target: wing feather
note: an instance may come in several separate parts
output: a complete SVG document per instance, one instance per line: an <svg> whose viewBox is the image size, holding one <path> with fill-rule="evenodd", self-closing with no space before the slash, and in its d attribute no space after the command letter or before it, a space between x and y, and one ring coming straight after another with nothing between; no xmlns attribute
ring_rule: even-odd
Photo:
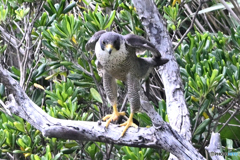
<svg viewBox="0 0 240 160"><path fill-rule="evenodd" d="M98 40L101 36L103 34L107 32L105 30L101 30L101 31L96 32L88 41L85 46L85 48L87 51L92 50L96 49L95 48L95 45Z"/></svg>
<svg viewBox="0 0 240 160"><path fill-rule="evenodd" d="M153 56L156 57L161 57L161 55L159 51L157 50L153 44L142 37L132 34L127 34L129 35L125 35L124 38L127 44L128 45L138 50L151 50L149 51L153 52Z"/></svg>

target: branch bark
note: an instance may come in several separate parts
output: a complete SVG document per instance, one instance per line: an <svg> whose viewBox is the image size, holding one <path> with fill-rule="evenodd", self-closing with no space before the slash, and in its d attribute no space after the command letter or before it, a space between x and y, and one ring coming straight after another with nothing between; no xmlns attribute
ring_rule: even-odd
<svg viewBox="0 0 240 160"><path fill-rule="evenodd" d="M212 132L212 133L209 145L210 146L204 148L208 151L208 152L211 157L212 160L224 160L224 156L223 158L221 150L222 147L221 142L220 135L221 134L217 133Z"/></svg>
<svg viewBox="0 0 240 160"><path fill-rule="evenodd" d="M0 29L2 37L6 42L10 42L8 43L12 45L10 46L12 46L16 49L18 48L16 48L18 45L18 43L16 39L14 39L16 38L7 33L5 29L1 26L0 25ZM19 50L21 55L24 56L25 54L25 52L23 48L20 48Z"/></svg>
<svg viewBox="0 0 240 160"><path fill-rule="evenodd" d="M150 128L141 128L137 129L133 128L129 128L125 136L124 137L120 137L122 131L124 127L120 127L117 125L111 124L108 129L105 129L105 122L87 122L81 121L63 120L54 118L50 116L46 113L29 98L24 91L19 85L17 81L16 82L0 64L0 83L3 83L10 93L9 97L9 101L4 104L0 103L4 108L8 110L13 114L17 115L22 118L29 122L34 127L42 132L43 136L50 137L83 141L95 141L130 146L141 147L162 148L170 152L176 156L180 159L204 159L188 141L184 139L165 122L163 121L161 117L154 109L145 96L141 97L141 104L144 110L150 117L152 121L154 126Z"/></svg>
<svg viewBox="0 0 240 160"><path fill-rule="evenodd" d="M189 114L184 97L182 81L180 75L180 70L174 55L171 39L167 31L166 24L163 18L160 14L153 0L133 0L133 3L136 9L144 27L148 35L150 40L156 47L164 58L168 58L170 61L163 66L159 68L159 72L162 76L163 82L165 89L167 105L167 111L170 124L173 129L174 129L187 140L190 141L191 139L191 129L189 117ZM176 159L172 154L169 159Z"/></svg>

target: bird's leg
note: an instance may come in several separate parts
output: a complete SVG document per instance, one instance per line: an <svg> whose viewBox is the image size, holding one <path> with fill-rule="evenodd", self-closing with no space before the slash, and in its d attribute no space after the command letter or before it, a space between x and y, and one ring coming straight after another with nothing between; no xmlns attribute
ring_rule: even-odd
<svg viewBox="0 0 240 160"><path fill-rule="evenodd" d="M132 126L136 128L138 128L138 126L134 123L133 122L133 117L134 113L131 113L128 120L125 122L119 125L122 126L126 126L123 131L121 135L121 137L124 136L125 133L130 126Z"/></svg>
<svg viewBox="0 0 240 160"><path fill-rule="evenodd" d="M111 121L115 121L119 119L118 118L121 116L124 116L125 114L125 112L118 112L117 108L117 104L114 104L113 107L113 113L105 116L102 120L104 121L107 120L106 127L106 129L109 125Z"/></svg>

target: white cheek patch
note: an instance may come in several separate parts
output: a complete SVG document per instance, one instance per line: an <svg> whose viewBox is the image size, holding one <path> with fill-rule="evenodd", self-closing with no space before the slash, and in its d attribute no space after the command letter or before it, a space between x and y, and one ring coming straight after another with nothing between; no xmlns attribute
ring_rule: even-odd
<svg viewBox="0 0 240 160"><path fill-rule="evenodd" d="M100 45L100 41L98 41L95 46L95 50L96 56L100 63L104 66L105 64L109 64L110 63L115 65L120 63L126 59L127 57L127 53L125 45L121 43L120 48L121 49L117 50L114 48L111 53L110 55L107 51L102 50L101 46Z"/></svg>

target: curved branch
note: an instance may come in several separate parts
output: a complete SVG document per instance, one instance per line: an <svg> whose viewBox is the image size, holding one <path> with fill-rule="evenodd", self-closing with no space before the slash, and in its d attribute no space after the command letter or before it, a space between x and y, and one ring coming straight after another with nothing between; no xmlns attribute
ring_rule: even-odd
<svg viewBox="0 0 240 160"><path fill-rule="evenodd" d="M133 0L133 3L136 9L147 34L148 34L150 40L156 47L164 58L168 58L169 62L159 68L158 72L162 77L163 82L165 89L166 98L167 106L167 112L170 124L173 129L174 129L187 140L190 141L191 139L191 129L188 109L185 102L183 90L183 86L180 74L180 70L176 60L174 56L174 51L172 45L171 39L168 32L166 27L166 23L163 18L160 14L153 0ZM169 159L177 159L174 156L170 155Z"/></svg>
<svg viewBox="0 0 240 160"><path fill-rule="evenodd" d="M47 114L30 99L19 85L17 81L16 82L0 64L0 83L3 83L11 94L9 96L9 102L6 103L4 107L12 113L24 119L30 123L34 127L42 132L43 136L50 137L54 137L58 138L75 140L86 141L95 141L130 146L141 147L162 148L170 152L176 156L180 159L204 159L188 141L184 139L165 122L163 121L161 117L154 109L145 96L141 97L141 104L144 110L152 120L154 126L150 128L129 128L124 137L121 137L121 133L124 128L117 125L111 124L108 129L105 129L105 122L89 122L81 121L65 120L54 118Z"/></svg>
<svg viewBox="0 0 240 160"><path fill-rule="evenodd" d="M183 90L183 86L180 74L180 70L174 55L171 39L167 31L166 24L163 18L159 13L157 8L153 1L154 0L144 0L146 1L138 0L133 0L134 5L136 9L144 27L148 35L150 40L156 47L164 58L168 58L169 62L162 66L158 71L162 77L166 95L168 117L170 122L170 125L182 135L185 139L190 141L191 139L189 113L185 102Z"/></svg>

